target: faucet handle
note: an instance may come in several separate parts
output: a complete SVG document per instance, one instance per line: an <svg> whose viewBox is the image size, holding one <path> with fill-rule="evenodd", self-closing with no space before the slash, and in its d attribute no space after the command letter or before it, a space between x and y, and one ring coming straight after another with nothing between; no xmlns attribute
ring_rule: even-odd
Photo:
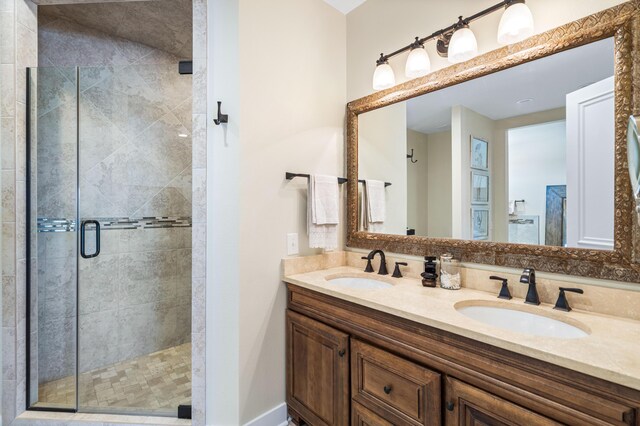
<svg viewBox="0 0 640 426"><path fill-rule="evenodd" d="M406 262L395 262L395 267L392 277L397 278L402 278L402 275L400 269L400 265L404 266L408 266L408 263Z"/></svg>
<svg viewBox="0 0 640 426"><path fill-rule="evenodd" d="M367 256L364 256L360 259L367 260L367 264L365 270L363 271L369 273L374 272L374 270L372 266L371 260L372 259Z"/></svg>
<svg viewBox="0 0 640 426"><path fill-rule="evenodd" d="M490 276L489 278L492 280L497 280L502 281L502 285L498 298L509 300L513 299L512 298L508 286L508 280L504 278L497 276Z"/></svg>
<svg viewBox="0 0 640 426"><path fill-rule="evenodd" d="M580 294L584 294L584 290L577 288L569 288L559 287L559 295L555 305L553 309L561 310L567 312L572 310L567 300L565 292L571 292Z"/></svg>

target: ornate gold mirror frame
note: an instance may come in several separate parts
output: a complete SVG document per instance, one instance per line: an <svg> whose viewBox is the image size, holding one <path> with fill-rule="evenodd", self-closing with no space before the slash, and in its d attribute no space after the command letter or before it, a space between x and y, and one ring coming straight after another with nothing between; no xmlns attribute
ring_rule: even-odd
<svg viewBox="0 0 640 426"><path fill-rule="evenodd" d="M351 102L347 104L347 136L348 210L347 247L377 249L412 255L439 255L448 252L464 262L488 264L519 268L532 267L542 271L630 282L640 282L640 255L640 232L634 217L634 205L627 167L626 133L629 116L640 112L640 0L633 0L535 36L521 42L486 53L465 63L454 65ZM489 74L609 37L613 37L615 46L615 199L614 250L610 251L544 246L370 233L358 231L358 118L360 114Z"/></svg>

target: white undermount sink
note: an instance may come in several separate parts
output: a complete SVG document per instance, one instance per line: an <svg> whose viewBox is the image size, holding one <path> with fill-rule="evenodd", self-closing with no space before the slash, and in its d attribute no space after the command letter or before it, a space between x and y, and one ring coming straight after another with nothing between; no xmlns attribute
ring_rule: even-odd
<svg viewBox="0 0 640 426"><path fill-rule="evenodd" d="M589 333L578 327L565 322L547 316L525 311L513 309L501 306L475 305L466 303L456 305L456 310L462 314L470 318L488 325L510 331L538 336L547 337L570 339L585 337L589 335Z"/></svg>
<svg viewBox="0 0 640 426"><path fill-rule="evenodd" d="M350 288L355 289L376 289L389 288L394 286L387 282L374 279L370 278L358 277L339 277L326 280L331 284L338 286Z"/></svg>

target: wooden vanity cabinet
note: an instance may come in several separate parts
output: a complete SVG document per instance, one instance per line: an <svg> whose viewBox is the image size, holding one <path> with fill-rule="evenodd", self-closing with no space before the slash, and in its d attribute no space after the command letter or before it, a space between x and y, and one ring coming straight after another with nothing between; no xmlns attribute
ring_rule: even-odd
<svg viewBox="0 0 640 426"><path fill-rule="evenodd" d="M479 426L483 425L500 426L518 426L522 425L533 426L557 426L561 424L514 404L458 380L447 377L445 395L445 426Z"/></svg>
<svg viewBox="0 0 640 426"><path fill-rule="evenodd" d="M287 316L287 401L292 418L299 424L301 418L310 425L327 426L345 426L349 424L349 336L335 329L289 310Z"/></svg>
<svg viewBox="0 0 640 426"><path fill-rule="evenodd" d="M295 424L312 426L341 425L376 426L403 425L452 426L489 425L545 426L550 425L595 426L613 425L640 426L640 392L632 389L444 331L290 284L288 288L287 337L287 401L289 412Z"/></svg>

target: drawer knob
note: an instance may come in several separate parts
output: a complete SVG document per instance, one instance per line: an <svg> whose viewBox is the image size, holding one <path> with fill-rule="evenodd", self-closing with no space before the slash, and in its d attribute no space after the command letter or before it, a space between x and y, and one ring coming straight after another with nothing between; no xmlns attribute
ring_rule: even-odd
<svg viewBox="0 0 640 426"><path fill-rule="evenodd" d="M389 395L391 393L392 389L393 388L389 385L386 386L385 385L383 389L385 393L385 394Z"/></svg>
<svg viewBox="0 0 640 426"><path fill-rule="evenodd" d="M454 403L450 401L446 403L446 409L449 411L453 411L454 409Z"/></svg>
<svg viewBox="0 0 640 426"><path fill-rule="evenodd" d="M346 351L345 349L341 349L338 353L339 357L343 357L345 355Z"/></svg>

